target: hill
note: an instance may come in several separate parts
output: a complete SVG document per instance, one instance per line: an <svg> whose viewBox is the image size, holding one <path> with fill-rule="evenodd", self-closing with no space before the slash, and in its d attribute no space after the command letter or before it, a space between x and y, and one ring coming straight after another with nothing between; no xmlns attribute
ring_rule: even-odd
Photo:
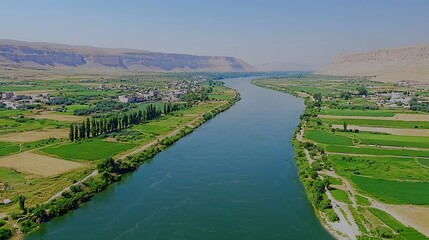
<svg viewBox="0 0 429 240"><path fill-rule="evenodd" d="M382 49L364 53L346 54L338 56L332 63L324 67L318 71L318 74L344 76L374 76L375 80L387 82L397 82L403 80L415 81L429 83L429 45L423 45L421 46L413 46L401 48L389 49Z"/></svg>
<svg viewBox="0 0 429 240"><path fill-rule="evenodd" d="M39 43L8 40L0 40L0 68L4 71L12 72L17 69L36 70L42 71L51 70L59 70L63 72L79 72L96 73L109 71L132 72L157 71L176 71L181 72L185 71L232 72L239 72L251 70L252 66L241 60L233 57L215 56L200 56L184 54L179 54L163 53L132 49L124 49L102 48L86 46L77 46L48 43Z"/></svg>

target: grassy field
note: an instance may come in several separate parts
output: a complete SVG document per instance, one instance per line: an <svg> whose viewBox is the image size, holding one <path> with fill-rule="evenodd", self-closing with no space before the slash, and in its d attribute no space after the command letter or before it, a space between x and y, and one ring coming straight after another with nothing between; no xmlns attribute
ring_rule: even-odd
<svg viewBox="0 0 429 240"><path fill-rule="evenodd" d="M325 115L344 116L362 116L383 117L393 117L396 113L400 113L402 111L392 110L361 110L341 109L322 109L320 113L321 114Z"/></svg>
<svg viewBox="0 0 429 240"><path fill-rule="evenodd" d="M338 189L332 189L334 190L330 190L330 192L334 198L338 201L343 202L349 204L353 203L350 200L348 195L345 191Z"/></svg>
<svg viewBox="0 0 429 240"><path fill-rule="evenodd" d="M322 122L328 124L337 125L341 125L345 122L349 125L368 126L372 127L395 128L429 129L429 122L419 121L403 121L381 120L377 120L355 119L329 119L325 118L327 119L322 119Z"/></svg>
<svg viewBox="0 0 429 240"><path fill-rule="evenodd" d="M352 182L360 189L364 192L375 198L387 203L400 204L408 204L425 205L429 205L429 182L405 182L371 178L353 175L351 178Z"/></svg>
<svg viewBox="0 0 429 240"><path fill-rule="evenodd" d="M393 156L416 157L420 157L429 158L429 150L426 151L422 150L417 150L395 149L387 149L371 147L354 147L342 146L330 145L326 147L327 152L340 153L352 154L373 155L380 155Z"/></svg>
<svg viewBox="0 0 429 240"><path fill-rule="evenodd" d="M371 203L367 197L371 197L377 201L401 206L390 205L396 207L395 214L401 215L402 219L408 219L408 224L418 229L426 229L424 225L413 222L415 216L409 211L417 211L425 209L429 204L429 140L424 131L414 129L429 129L429 124L422 112L412 111L401 106L394 106L377 96L376 92L416 91L420 90L409 86L399 86L392 84L375 82L364 79L350 79L313 75L305 76L295 77L281 77L270 79L260 79L253 81L256 85L305 97L313 96L313 101L307 98L305 112L301 117L305 132L304 138L309 140L326 151L321 150L310 145L298 145L300 151L296 151L300 175L310 195L313 194L310 179L303 177L307 171L312 172L302 153L303 147L307 147L312 157L328 171L334 171L348 181L353 187L349 188L347 184L336 181L331 181L331 189L341 185L342 188L355 193L350 195L343 190L335 189L330 191L334 198L347 204L353 218L363 235L359 239L383 239L389 236L394 239L428 239L413 228L407 227L385 212L375 209L370 209ZM351 131L342 131L344 121L349 126L353 125L372 128L361 128L361 132ZM366 87L369 94L366 98L362 98L357 92L362 86ZM340 131L331 132L332 125L337 125ZM351 202L353 195L359 207L353 206ZM329 212L319 209L321 216L326 216ZM376 133L364 131L371 131L390 132L391 134ZM422 205L418 210L409 205ZM322 221L332 221L326 218ZM325 174L319 170L318 174ZM318 117L324 115L330 117Z"/></svg>
<svg viewBox="0 0 429 240"><path fill-rule="evenodd" d="M21 173L19 173L12 169L0 167L0 183L6 183L10 186L9 187L13 188L17 185L25 182L25 175Z"/></svg>
<svg viewBox="0 0 429 240"><path fill-rule="evenodd" d="M5 142L0 142L0 156L3 156L11 154L19 151L20 149L19 145L17 144Z"/></svg>
<svg viewBox="0 0 429 240"><path fill-rule="evenodd" d="M394 180L425 181L429 178L429 169L421 166L417 160L413 158L386 157L384 156L349 156L333 155L328 158L332 161L337 172L344 175L349 175L351 174L367 176L375 178L381 178L390 180Z"/></svg>
<svg viewBox="0 0 429 240"><path fill-rule="evenodd" d="M353 142L352 138L332 133L327 131L321 130L310 130L305 133L305 138L310 140L313 141L325 144L337 145L348 146L353 146Z"/></svg>
<svg viewBox="0 0 429 240"><path fill-rule="evenodd" d="M371 204L369 200L367 198L360 195L356 195L356 202L358 205L365 206L370 206Z"/></svg>
<svg viewBox="0 0 429 240"><path fill-rule="evenodd" d="M381 134L363 133L354 133L349 135L356 137L355 138L359 139L361 144L372 145L393 146L400 147L423 148L429 148L429 137L408 136L394 135Z"/></svg>
<svg viewBox="0 0 429 240"><path fill-rule="evenodd" d="M41 149L40 151L47 154L55 156L62 159L79 161L82 160L87 160L92 161L101 160L106 158L111 157L119 153L130 149L136 146L135 144L127 143L110 142L104 141L100 139L92 139L79 142L68 143L61 145L49 147Z"/></svg>

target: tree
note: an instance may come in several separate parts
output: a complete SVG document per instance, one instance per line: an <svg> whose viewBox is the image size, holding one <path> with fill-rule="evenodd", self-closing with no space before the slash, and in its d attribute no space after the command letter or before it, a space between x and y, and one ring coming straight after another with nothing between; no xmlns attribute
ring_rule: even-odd
<svg viewBox="0 0 429 240"><path fill-rule="evenodd" d="M19 195L18 198L19 206L22 211L26 212L25 204L25 200L26 200L25 196L21 195Z"/></svg>
<svg viewBox="0 0 429 240"><path fill-rule="evenodd" d="M89 118L86 119L85 127L86 133L86 137L89 138L90 136L91 130L91 126Z"/></svg>
<svg viewBox="0 0 429 240"><path fill-rule="evenodd" d="M343 128L346 133L347 131L347 124L344 120L343 124Z"/></svg>
<svg viewBox="0 0 429 240"><path fill-rule="evenodd" d="M368 92L367 90L364 86L360 86L357 88L358 94L358 95L365 96L367 96Z"/></svg>
<svg viewBox="0 0 429 240"><path fill-rule="evenodd" d="M315 100L314 106L317 107L321 107L322 103L322 94L320 93L315 93L313 96Z"/></svg>
<svg viewBox="0 0 429 240"><path fill-rule="evenodd" d="M79 129L78 125L74 125L76 124L72 125L74 126L74 139L76 140L80 139L79 130Z"/></svg>
<svg viewBox="0 0 429 240"><path fill-rule="evenodd" d="M72 140L72 143L75 139L74 124L72 124L70 125L70 129L69 136L71 142Z"/></svg>
<svg viewBox="0 0 429 240"><path fill-rule="evenodd" d="M349 100L351 97L351 93L348 91L343 91L340 93L340 97L346 100Z"/></svg>

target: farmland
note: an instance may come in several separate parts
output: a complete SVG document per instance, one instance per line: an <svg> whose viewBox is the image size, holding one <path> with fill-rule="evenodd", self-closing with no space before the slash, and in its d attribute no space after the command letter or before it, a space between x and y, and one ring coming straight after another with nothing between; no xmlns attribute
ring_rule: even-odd
<svg viewBox="0 0 429 240"><path fill-rule="evenodd" d="M135 144L127 143L112 142L104 141L100 139L92 139L74 143L70 143L44 148L40 150L41 152L58 157L62 159L78 161L83 160L93 161L96 160L101 160L110 157L112 157L119 153L130 149L136 146Z"/></svg>
<svg viewBox="0 0 429 240"><path fill-rule="evenodd" d="M302 143L294 140L295 150L300 176L311 197L314 192L313 187L318 177L325 178L329 176L331 186L326 189L332 197L331 201L336 203L334 208L339 208L338 212L347 217L353 216L361 236L381 238L387 236L400 239L427 239L429 235L429 224L416 220L417 216L406 213L418 206L424 212L429 211L429 136L425 132L429 127L429 113L413 111L388 99L392 92L402 92L394 96L418 90L412 86L399 86L394 84L374 82L364 78L346 78L309 75L271 79L260 79L253 81L255 85L306 97L306 111L301 117L300 131L304 133ZM332 215L330 208L320 202L329 197L322 193L320 200L314 200L314 204L320 213L323 222L334 232L342 232L330 223L330 218L324 216ZM400 100L405 102L413 96L404 95ZM304 149L308 151L308 155L303 154ZM346 223L352 228L353 223ZM354 200L359 207L354 206ZM404 208L398 212L399 207Z"/></svg>
<svg viewBox="0 0 429 240"><path fill-rule="evenodd" d="M89 176L92 184L103 186L92 189L85 185L79 186L92 194L102 190L108 185L120 179L120 173L134 170L136 165L128 166L129 159L138 159L142 156L152 156L188 133L208 119L206 113L212 117L221 111L229 108L240 97L235 91L209 79L217 77L209 74L204 77L195 77L191 74L166 74L160 73L140 76L127 76L122 79L69 78L56 80L12 81L4 82L0 87L0 91L16 91L14 96L22 96L10 100L20 104L26 102L20 109L0 108L0 200L10 199L13 203L0 206L0 214L8 216L5 227L14 229L15 218L29 216L36 205L40 205L68 186ZM147 112L149 107L155 107L156 117L144 120L137 124L129 125L120 129L110 129L96 135L77 131L87 137L70 140L71 128L83 122L106 121L119 116L137 116ZM100 164L111 158L118 162L125 161L119 172L108 178L93 175ZM150 97L151 101L123 103L118 100L118 95L129 96L139 94ZM18 196L24 196L26 210L20 209L18 202ZM153 148L145 149L145 144L154 144ZM170 137L161 142L166 136ZM81 197L88 200L86 195ZM98 127L92 123L91 127ZM137 153L131 156L132 151ZM142 155L137 154L142 150ZM138 166L142 161L138 160ZM27 101L18 100L22 98Z"/></svg>

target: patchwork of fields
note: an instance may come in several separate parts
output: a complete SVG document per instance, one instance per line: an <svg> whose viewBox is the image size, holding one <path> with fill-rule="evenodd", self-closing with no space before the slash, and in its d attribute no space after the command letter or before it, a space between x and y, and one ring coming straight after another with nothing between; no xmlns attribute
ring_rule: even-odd
<svg viewBox="0 0 429 240"><path fill-rule="evenodd" d="M303 119L304 134L303 141L314 144L320 148L313 148L308 144L303 146L309 146L309 157L313 159L309 167L318 169L327 168L319 172L319 176L331 178L330 193L335 200L345 218L354 221L362 236L373 237L403 239L427 239L429 235L429 184L429 113L414 112L401 108L380 108L370 101L362 98L352 98L347 101L342 100L339 96L345 90L334 90L334 86L344 86L353 94L352 86L365 85L378 86L373 82L358 82L354 85L347 81L333 81L325 80L323 84L319 81L295 79L277 80L266 79L255 81L257 85L281 91L297 94L302 92L314 96L312 101L320 101L322 108L311 108L312 104L307 99L307 109ZM395 89L398 87L381 84L376 89ZM322 93L320 100L317 100L317 93ZM343 103L342 109L335 108ZM346 106L353 102L352 107ZM351 107L368 109L353 109Z"/></svg>

